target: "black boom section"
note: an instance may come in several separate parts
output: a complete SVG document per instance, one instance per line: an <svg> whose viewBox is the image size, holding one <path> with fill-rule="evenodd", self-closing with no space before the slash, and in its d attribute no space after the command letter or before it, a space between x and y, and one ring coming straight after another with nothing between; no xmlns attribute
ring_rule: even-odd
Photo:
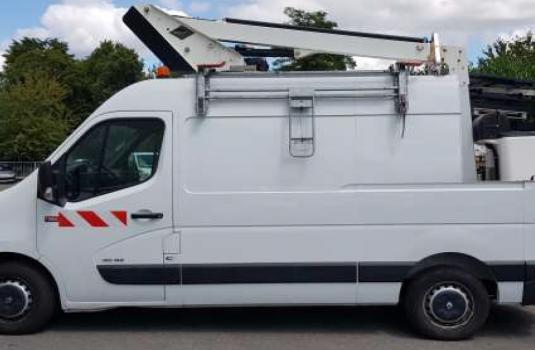
<svg viewBox="0 0 535 350"><path fill-rule="evenodd" d="M133 32L162 62L165 65L175 72L186 73L194 73L195 71L183 58L168 42L144 17L135 7L131 7L123 17L123 21Z"/></svg>

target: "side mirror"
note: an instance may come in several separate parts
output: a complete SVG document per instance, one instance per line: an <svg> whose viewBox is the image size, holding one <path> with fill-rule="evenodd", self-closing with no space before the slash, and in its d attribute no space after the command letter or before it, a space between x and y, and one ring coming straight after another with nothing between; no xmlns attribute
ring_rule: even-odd
<svg viewBox="0 0 535 350"><path fill-rule="evenodd" d="M58 177L62 176L59 174L55 174L52 166L50 161L48 161L39 166L38 177L38 198L50 203L63 207L65 206L66 202L64 190L64 181L56 181Z"/></svg>
<svg viewBox="0 0 535 350"><path fill-rule="evenodd" d="M54 182L51 162L48 161L40 165L38 172L38 198L42 199L49 202L53 200L53 182Z"/></svg>

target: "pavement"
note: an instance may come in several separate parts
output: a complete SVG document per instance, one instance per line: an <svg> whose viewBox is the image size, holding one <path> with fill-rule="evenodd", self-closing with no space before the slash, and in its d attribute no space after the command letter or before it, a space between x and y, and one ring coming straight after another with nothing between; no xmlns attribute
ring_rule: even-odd
<svg viewBox="0 0 535 350"><path fill-rule="evenodd" d="M535 307L495 306L486 327L473 339L454 343L433 341L420 338L412 333L399 309L394 307L299 308L205 309L156 309L152 310L126 309L95 313L61 315L45 332L28 336L0 336L0 349L56 350L123 349L133 350L166 349L194 350L213 349L231 350L252 349L256 350L317 349L349 349L353 350L382 349L402 350L463 349L481 350L486 349L535 349Z"/></svg>

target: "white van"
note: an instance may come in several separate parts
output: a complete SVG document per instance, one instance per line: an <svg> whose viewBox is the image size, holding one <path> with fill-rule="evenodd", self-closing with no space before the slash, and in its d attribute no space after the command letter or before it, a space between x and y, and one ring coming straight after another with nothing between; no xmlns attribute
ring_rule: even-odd
<svg viewBox="0 0 535 350"><path fill-rule="evenodd" d="M535 302L535 185L531 182L478 182L476 177L467 87L456 74L408 76L408 113L400 119L395 96L386 96L394 81L392 72L328 73L215 73L203 78L211 94L203 99L204 113L199 113L199 77L142 81L113 96L82 124L33 175L0 195L0 333L11 334L34 332L45 326L57 308L69 312L99 310L121 307L246 306L261 305L403 305L411 323L426 336L442 339L462 339L470 336L485 323L492 303L531 304ZM150 169L142 169L131 160L146 154L152 155Z"/></svg>

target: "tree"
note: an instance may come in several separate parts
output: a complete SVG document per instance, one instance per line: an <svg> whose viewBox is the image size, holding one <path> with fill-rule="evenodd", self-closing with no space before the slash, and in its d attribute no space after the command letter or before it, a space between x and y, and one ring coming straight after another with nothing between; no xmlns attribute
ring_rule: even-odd
<svg viewBox="0 0 535 350"><path fill-rule="evenodd" d="M499 39L491 45L483 52L484 57L479 59L478 65L471 70L475 72L494 75L508 78L526 80L535 80L535 37L533 32L528 32L527 35L522 37L518 36L511 40Z"/></svg>
<svg viewBox="0 0 535 350"><path fill-rule="evenodd" d="M109 41L102 42L99 47L95 49L89 57L79 60L69 53L68 44L55 39L49 39L23 38L22 40L12 42L5 55L5 68L2 77L3 86L8 87L22 82L25 78L45 75L53 79L65 89L64 101L69 110L74 122L74 126L78 125L100 105L118 91L145 78L143 70L144 64L135 51L127 48L120 44Z"/></svg>
<svg viewBox="0 0 535 350"><path fill-rule="evenodd" d="M84 66L86 77L90 84L92 98L95 106L96 107L112 96L112 95L126 87L145 78L144 70L144 64L135 51L127 48L121 44L109 41L105 41L84 61Z"/></svg>
<svg viewBox="0 0 535 350"><path fill-rule="evenodd" d="M0 76L0 160L41 160L63 140L73 128L77 126L101 104L115 93L129 85L145 78L143 63L135 52L121 45L107 41L102 43L90 56L84 59L77 59L69 53L68 45L56 39L46 39L24 38L11 44L6 53L4 71Z"/></svg>
<svg viewBox="0 0 535 350"><path fill-rule="evenodd" d="M0 93L0 159L5 159L21 161L38 160L43 159L63 141L68 134L70 128L69 113L64 103L66 91L58 81L45 72L40 74L22 76L21 81L4 88Z"/></svg>
<svg viewBox="0 0 535 350"><path fill-rule="evenodd" d="M68 107L71 115L75 116L78 121L90 106L87 102L87 93L79 87L84 85L85 77L81 65L81 61L76 59L69 52L68 44L57 39L48 39L24 38L19 41L14 41L8 49L5 55L6 60L4 72L2 78L3 86L8 89L14 86L25 83L25 79L29 79L33 82L48 78L53 80L60 85L64 91L62 102Z"/></svg>
<svg viewBox="0 0 535 350"><path fill-rule="evenodd" d="M355 68L356 64L352 57L327 54L318 54L293 60L289 59L279 59L274 62L275 69L285 71L305 71L346 70ZM327 13L323 11L317 11L309 12L291 7L286 7L284 13L291 19L287 24L303 27L310 27L326 29L333 29L338 27L337 23L327 19Z"/></svg>
<svg viewBox="0 0 535 350"><path fill-rule="evenodd" d="M19 41L14 41L9 47L4 55L5 59L4 71L2 75L3 86L15 85L21 82L26 78L44 74L52 78L60 83L66 83L70 76L74 71L76 61L72 55L68 53L68 45L56 39L48 39L44 40L33 38L24 38Z"/></svg>

